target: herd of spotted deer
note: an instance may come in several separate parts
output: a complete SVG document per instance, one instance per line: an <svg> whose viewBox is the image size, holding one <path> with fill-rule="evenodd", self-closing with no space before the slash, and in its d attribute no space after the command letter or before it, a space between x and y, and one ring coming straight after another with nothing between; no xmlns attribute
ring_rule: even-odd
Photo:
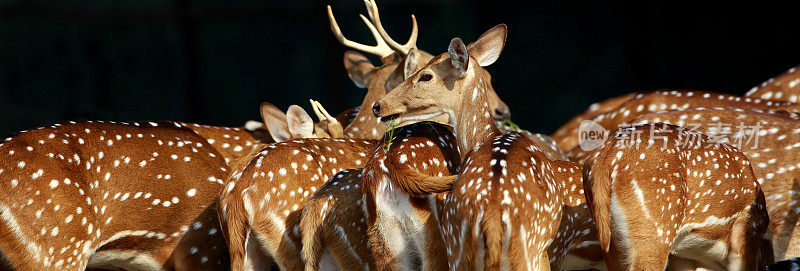
<svg viewBox="0 0 800 271"><path fill-rule="evenodd" d="M0 246L3 270L95 269L130 270L304 270L474 270L608 270L757 270L774 262L800 256L800 103L800 73L793 69L752 89L744 97L699 91L662 91L635 93L597 103L559 129L552 137L496 124L511 113L496 94L486 67L499 58L508 32L504 24L491 28L468 46L460 38L451 39L447 52L434 56L417 48L417 21L412 15L413 29L407 44L396 43L383 28L374 0L365 0L369 17L360 16L378 43L372 47L345 39L328 6L328 15L333 32L344 46L381 57L382 65L375 67L365 56L349 50L344 56L344 66L353 83L368 90L361 106L333 117L315 100L311 104L320 121L315 123L300 106L291 106L286 113L265 102L261 107L263 123L250 122L244 127L218 127L176 122L70 122L17 133L0 142ZM715 140L701 130L682 128L689 123L709 124L722 122L758 124L762 129L748 133L758 141L758 147L737 147ZM613 131L597 149L589 150L579 147L579 128L586 119ZM389 122L398 127L384 137Z"/></svg>

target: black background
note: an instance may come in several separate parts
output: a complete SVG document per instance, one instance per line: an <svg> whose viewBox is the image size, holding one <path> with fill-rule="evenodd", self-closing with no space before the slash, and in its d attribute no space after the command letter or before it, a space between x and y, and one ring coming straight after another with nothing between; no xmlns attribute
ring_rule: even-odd
<svg viewBox="0 0 800 271"><path fill-rule="evenodd" d="M370 44L375 43L357 15L365 12L362 0L316 1L129 0L125 1L0 1L0 134L68 120L137 120L166 119L236 127L251 119L259 119L258 105L266 100L284 109L295 102L310 111L307 98L318 99L333 113L359 105L365 90L356 88L346 76L342 63L344 48L335 39L326 20L325 4L331 4L344 34L352 40ZM572 1L383 1L378 1L384 26L397 41L405 42L410 31L410 14L416 14L420 27L419 47L435 55L444 52L451 37L459 36L469 42L494 25L505 22L510 28L506 48L497 63L489 67L497 93L511 106L514 121L527 130L549 133L594 102L632 91L659 89L693 89L742 94L753 86L800 63L800 22L797 8L763 1L746 5L668 2Z"/></svg>

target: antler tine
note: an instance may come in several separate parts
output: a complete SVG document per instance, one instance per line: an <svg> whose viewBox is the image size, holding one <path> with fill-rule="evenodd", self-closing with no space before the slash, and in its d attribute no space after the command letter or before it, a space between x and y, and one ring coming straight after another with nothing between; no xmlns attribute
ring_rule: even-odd
<svg viewBox="0 0 800 271"><path fill-rule="evenodd" d="M311 102L312 108L313 110L320 122L324 120L325 118L325 117L320 111L317 107L316 101L312 99L309 99L310 104Z"/></svg>
<svg viewBox="0 0 800 271"><path fill-rule="evenodd" d="M343 127L341 123L334 117L330 115L324 107L317 101L310 99L311 104L314 111L317 116L320 120L320 123L327 126L328 131L332 137L337 138L343 137Z"/></svg>
<svg viewBox="0 0 800 271"><path fill-rule="evenodd" d="M373 36L377 40L377 45L371 46L358 43L351 41L344 37L333 14L331 6L328 4L327 9L331 29L334 33L337 39L345 46L368 53L380 56L382 58L391 55L394 51L384 40L373 24L362 15L360 16L369 29Z"/></svg>
<svg viewBox="0 0 800 271"><path fill-rule="evenodd" d="M315 101L317 105L317 106L321 112L329 121L338 123L338 121L335 117L331 116L323 106L317 101Z"/></svg>
<svg viewBox="0 0 800 271"><path fill-rule="evenodd" d="M407 55L411 48L416 48L416 44L418 35L418 27L416 19L412 13L412 32L406 44L401 45L397 42L392 39L385 30L382 26L380 19L377 5L375 0L364 0L367 7L368 13L373 23L376 27L381 36L386 42L389 46L403 55Z"/></svg>

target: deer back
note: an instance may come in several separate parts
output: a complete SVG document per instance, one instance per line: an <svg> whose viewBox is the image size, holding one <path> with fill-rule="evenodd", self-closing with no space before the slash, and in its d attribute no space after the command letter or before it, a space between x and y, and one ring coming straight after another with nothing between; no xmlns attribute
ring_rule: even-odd
<svg viewBox="0 0 800 271"><path fill-rule="evenodd" d="M301 269L299 221L302 207L305 203L306 199L331 177L343 170L363 167L368 153L372 151L376 145L374 141L343 139L303 139L270 144L246 158L228 178L220 197L222 217L225 221L231 253L232 269L242 268L246 254L244 245L250 231L256 233L261 239L257 241L282 268Z"/></svg>
<svg viewBox="0 0 800 271"><path fill-rule="evenodd" d="M736 247L736 242L748 244L757 253L757 245L751 241L761 242L768 221L763 195L746 156L730 145L708 141L707 137L697 132L666 124L649 124L627 128L616 133L599 149L590 156L584 167L584 184L597 226L600 244L608 253L611 242L617 242L614 249L627 246L639 251L648 246L665 248L678 257L689 257L695 247L703 245L696 240L712 240ZM710 257L708 261L717 264L730 260L726 253L716 254L708 251L702 255L693 255L699 258ZM636 243L640 237L655 243L647 244ZM620 261L619 255L611 253L612 262ZM742 252L737 248L733 248L727 253Z"/></svg>
<svg viewBox="0 0 800 271"><path fill-rule="evenodd" d="M701 108L753 109L769 110L770 109L796 111L796 105L782 102L764 101L764 100L717 93L697 91L657 91L639 94L632 99L624 103L615 109L591 119L607 130L615 130L624 126L637 117L646 114L656 112L678 109ZM565 135L566 140L559 144L566 150L573 150L578 146L579 130L575 128Z"/></svg>
<svg viewBox="0 0 800 271"><path fill-rule="evenodd" d="M60 268L77 270L90 266L129 268L148 266L155 268L185 266L200 269L221 269L228 264L222 234L216 234L218 225L213 204L228 169L222 157L201 137L177 123L162 122L116 123L91 122L79 123L71 122L23 132L9 138L0 145L0 177L5 195L0 200L6 225L0 238L0 248L13 266L20 269Z"/></svg>
<svg viewBox="0 0 800 271"><path fill-rule="evenodd" d="M606 113L615 109L624 103L634 98L638 93L631 93L628 94L604 100L600 102L591 104L587 110L571 119L566 123L560 127L552 134L552 138L557 142L562 149L567 150L571 150L576 145L575 138L570 137L569 135L574 135L579 128L581 123L585 120L591 120L598 116Z"/></svg>
<svg viewBox="0 0 800 271"><path fill-rule="evenodd" d="M747 97L757 98L767 100L779 101L796 103L800 97L800 71L798 71L798 67L793 67L785 72L758 85L749 90L745 95Z"/></svg>
<svg viewBox="0 0 800 271"><path fill-rule="evenodd" d="M274 142L266 129L261 128L253 130L250 130L239 127L225 127L204 125L189 123L181 123L183 126L193 130L199 135L207 140L209 144L219 152L230 165L246 156L252 151L262 144L272 143Z"/></svg>
<svg viewBox="0 0 800 271"><path fill-rule="evenodd" d="M713 140L737 146L747 157L752 164L753 171L766 197L770 218L770 231L773 241L773 246L776 259L785 259L800 256L800 227L797 226L800 191L800 184L795 178L800 172L800 156L794 149L800 147L800 118L796 113L755 110L734 110L699 108L698 109L676 110L642 116L633 121L637 124L661 122L692 128L705 133Z"/></svg>
<svg viewBox="0 0 800 271"><path fill-rule="evenodd" d="M377 260L376 264L377 268L405 268L435 270L447 267L446 258L442 257L443 244L437 236L441 236L435 214L437 206L442 201L440 193L448 191L460 159L453 133L443 125L431 122L421 122L400 127L395 129L393 138L386 136L366 165L361 178L368 229L372 253Z"/></svg>

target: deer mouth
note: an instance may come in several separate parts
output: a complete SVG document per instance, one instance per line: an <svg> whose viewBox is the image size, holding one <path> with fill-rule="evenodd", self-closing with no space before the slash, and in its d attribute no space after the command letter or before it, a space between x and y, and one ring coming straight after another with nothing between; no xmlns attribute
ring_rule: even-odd
<svg viewBox="0 0 800 271"><path fill-rule="evenodd" d="M388 122L396 120L399 116L399 113L395 113L397 114L388 115L380 118L380 121L388 123Z"/></svg>
<svg viewBox="0 0 800 271"><path fill-rule="evenodd" d="M426 121L443 114L448 113L444 111L438 111L430 113L422 114L414 114L402 113L398 113L385 116L380 118L380 121L386 123L392 123L397 126L409 121Z"/></svg>

